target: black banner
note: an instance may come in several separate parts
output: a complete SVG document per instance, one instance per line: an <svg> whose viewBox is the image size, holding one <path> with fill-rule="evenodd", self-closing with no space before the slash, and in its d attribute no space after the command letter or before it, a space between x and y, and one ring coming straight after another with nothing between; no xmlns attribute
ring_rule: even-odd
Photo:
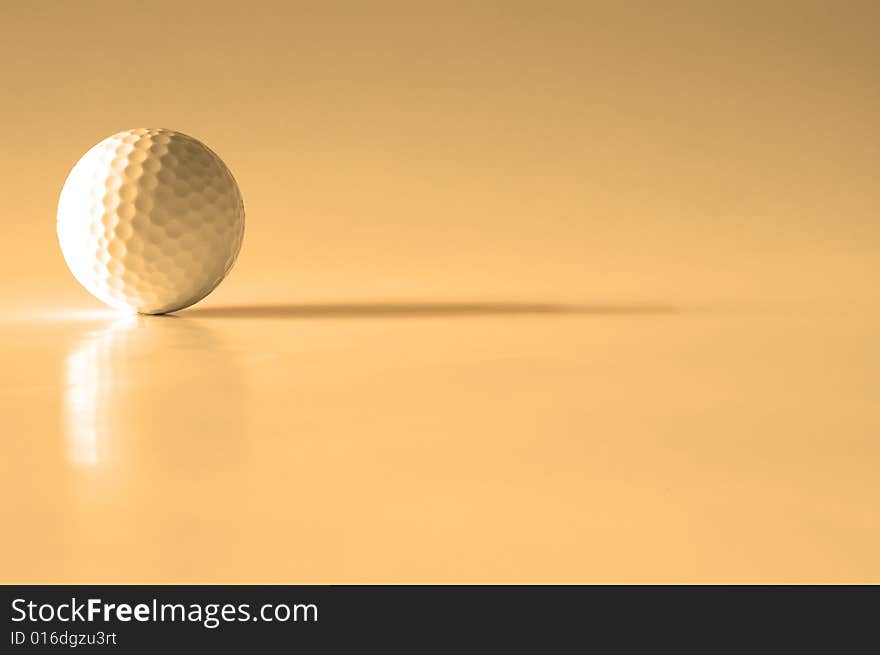
<svg viewBox="0 0 880 655"><path fill-rule="evenodd" d="M468 650L472 647L530 646L538 650L583 650L600 643L624 647L704 645L780 646L807 640L813 647L823 641L838 650L844 641L858 637L873 641L880 598L876 587L764 587L434 586L1 586L6 622L3 651L12 653L39 650L82 649L121 652L196 652L208 649L328 649L343 645L418 651L440 645Z"/></svg>

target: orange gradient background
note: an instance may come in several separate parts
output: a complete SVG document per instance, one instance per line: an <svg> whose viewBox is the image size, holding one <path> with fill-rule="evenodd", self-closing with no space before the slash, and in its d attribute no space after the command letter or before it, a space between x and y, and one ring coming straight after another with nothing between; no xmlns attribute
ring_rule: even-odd
<svg viewBox="0 0 880 655"><path fill-rule="evenodd" d="M3 417L1 582L880 582L878 307L880 128L880 10L874 2L451 2L85 2L22 2L0 9L3 225L0 411ZM193 135L218 153L237 177L248 213L244 247L230 277L202 303L171 318L119 318L105 311L68 273L55 238L55 208L67 172L89 147L115 131L139 126L167 127Z"/></svg>

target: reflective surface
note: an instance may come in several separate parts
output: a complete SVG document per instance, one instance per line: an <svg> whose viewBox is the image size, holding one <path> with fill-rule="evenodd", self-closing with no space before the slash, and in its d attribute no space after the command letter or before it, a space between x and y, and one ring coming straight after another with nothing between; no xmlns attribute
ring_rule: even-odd
<svg viewBox="0 0 880 655"><path fill-rule="evenodd" d="M549 302L394 303L198 307L171 317L123 317L63 314L2 322L6 365L15 375L5 380L0 401L4 423L2 580L27 582L712 581L879 580L876 546L880 537L880 412L876 404L878 315L867 310L717 310L664 306L581 307Z"/></svg>

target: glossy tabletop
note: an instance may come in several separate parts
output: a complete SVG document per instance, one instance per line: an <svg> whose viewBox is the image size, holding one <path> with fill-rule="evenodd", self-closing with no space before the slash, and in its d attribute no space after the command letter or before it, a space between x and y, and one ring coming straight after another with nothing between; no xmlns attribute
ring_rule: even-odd
<svg viewBox="0 0 880 655"><path fill-rule="evenodd" d="M875 549L880 537L880 412L876 400L879 314L693 308L669 306L585 306L529 302L401 302L204 307L167 317L46 316L2 324L8 377L0 392L4 428L3 507L2 577L7 581L150 582L719 581L876 580L880 575Z"/></svg>

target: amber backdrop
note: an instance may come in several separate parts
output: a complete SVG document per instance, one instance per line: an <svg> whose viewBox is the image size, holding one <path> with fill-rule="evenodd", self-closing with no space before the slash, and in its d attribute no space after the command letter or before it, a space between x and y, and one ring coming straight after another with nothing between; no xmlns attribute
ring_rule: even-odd
<svg viewBox="0 0 880 655"><path fill-rule="evenodd" d="M5 2L0 5L0 167L4 224L0 285L4 306L4 519L19 530L4 544L3 578L27 581L299 581L878 580L878 528L877 287L880 259L880 75L880 5L875 2L750 1L654 2L114 2ZM184 323L115 326L72 319L76 312L100 307L68 274L54 236L58 192L71 166L90 146L116 130L159 125L188 133L215 149L238 177L248 214L244 248L230 278ZM513 302L579 306L569 318L510 308ZM180 352L204 379L181 376L168 352ZM222 385L224 401L198 404L204 385ZM91 449L89 474L75 467L80 446ZM95 443L112 440L104 460Z"/></svg>

